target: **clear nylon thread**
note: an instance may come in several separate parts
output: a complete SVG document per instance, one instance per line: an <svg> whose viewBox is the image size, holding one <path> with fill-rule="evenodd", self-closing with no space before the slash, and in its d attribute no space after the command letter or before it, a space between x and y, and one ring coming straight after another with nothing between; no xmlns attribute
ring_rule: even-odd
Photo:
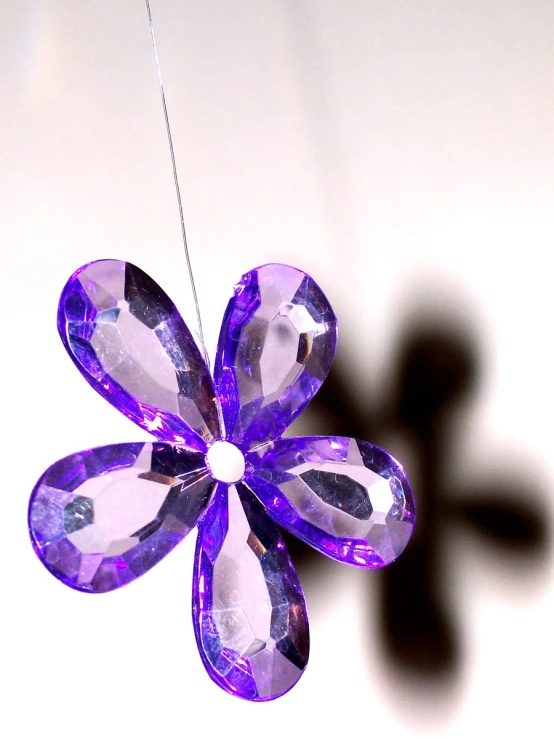
<svg viewBox="0 0 554 739"><path fill-rule="evenodd" d="M198 335L206 364L209 368L209 361L205 343L201 319L200 310L189 252L180 190L170 125L165 96L163 82L156 41L151 10L149 0L146 0L146 6L158 78L167 135L170 153L175 187L178 205L182 237L191 288L195 305L198 331Z"/></svg>

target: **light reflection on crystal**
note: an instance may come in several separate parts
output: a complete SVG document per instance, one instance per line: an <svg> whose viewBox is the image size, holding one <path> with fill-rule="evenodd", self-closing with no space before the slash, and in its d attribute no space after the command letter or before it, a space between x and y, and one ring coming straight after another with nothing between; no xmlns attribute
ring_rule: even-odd
<svg viewBox="0 0 554 739"><path fill-rule="evenodd" d="M276 528L266 516L262 507L245 485L219 487L212 505L199 527L195 567L195 588L193 596L193 609L197 641L205 665L212 679L225 689L249 700L270 700L289 690L299 679L307 663L309 635L303 594L292 565Z"/></svg>
<svg viewBox="0 0 554 739"><path fill-rule="evenodd" d="M205 443L219 436L216 398L211 378L196 343L170 299L152 279L132 264L113 260L102 260L85 266L70 278L61 296L58 318L58 329L70 356L92 386L128 417L161 439L204 449Z"/></svg>
<svg viewBox="0 0 554 739"><path fill-rule="evenodd" d="M268 516L320 551L340 561L364 567L380 567L394 560L406 546L415 522L414 500L402 467L386 453L368 443L342 437L278 438L314 396L327 374L336 348L337 322L327 299L309 275L285 265L266 265L247 273L236 287L224 317L215 369L217 393L199 350L172 302L155 282L133 265L111 259L85 265L70 278L60 298L58 329L69 354L89 383L121 412L164 443L120 444L89 450L62 459L46 471L32 493L29 514L30 535L39 558L54 575L73 588L87 592L101 592L121 587L153 567L200 521L195 562L193 608L195 632L202 659L212 679L229 693L255 701L270 700L288 691L300 677L308 660L309 633L303 593L278 531ZM227 461L217 460L218 449L228 453ZM220 428L218 402L226 428Z"/></svg>
<svg viewBox="0 0 554 739"><path fill-rule="evenodd" d="M279 436L302 410L319 388L327 374L335 352L337 324L335 316L327 300L315 282L303 272L288 266L271 264L254 270L244 276L228 306L222 328L215 370L216 381L223 408L227 435L235 442L251 448L259 443Z"/></svg>
<svg viewBox="0 0 554 739"><path fill-rule="evenodd" d="M307 437L277 440L249 454L252 476L248 482L277 522L319 550L339 560L366 567L381 567L395 560L406 546L411 536L415 522L415 507L410 487L402 468L390 455L369 443L343 437Z"/></svg>
<svg viewBox="0 0 554 739"><path fill-rule="evenodd" d="M48 469L33 491L29 512L29 523L33 544L38 555L52 573L71 587L88 592L101 592L119 587L144 573L171 550L193 527L209 503L214 484L206 471L202 453L164 444L137 443L116 445L89 450L65 458Z"/></svg>

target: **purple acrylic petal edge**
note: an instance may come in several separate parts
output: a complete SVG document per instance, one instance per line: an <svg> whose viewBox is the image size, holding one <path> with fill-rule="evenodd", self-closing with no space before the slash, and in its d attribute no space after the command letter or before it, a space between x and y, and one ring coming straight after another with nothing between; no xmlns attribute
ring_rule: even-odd
<svg viewBox="0 0 554 739"><path fill-rule="evenodd" d="M289 691L302 675L308 659L309 633L305 603L300 584L277 529L267 517L260 503L245 485L229 486L221 484L214 497L214 501L200 525L196 549L193 585L193 619L196 639L203 663L212 680L227 692L247 700L258 702L272 700ZM244 589L250 591L257 586L259 591L244 600L240 597Z"/></svg>
<svg viewBox="0 0 554 739"><path fill-rule="evenodd" d="M249 449L270 439L279 437L306 406L324 381L333 360L337 341L337 320L327 299L317 284L303 271L285 265L268 264L248 272L236 287L226 310L220 335L215 367L216 387L221 398L227 438Z"/></svg>
<svg viewBox="0 0 554 739"><path fill-rule="evenodd" d="M135 443L105 446L73 454L55 463L40 478L32 493L29 506L29 529L33 546L38 557L48 570L65 584L81 592L104 592L118 588L144 574L174 548L196 524L210 503L214 485L204 465L204 455L196 451L161 443Z"/></svg>
<svg viewBox="0 0 554 739"><path fill-rule="evenodd" d="M388 565L400 555L410 539L415 523L415 505L412 492L403 468L391 455L370 443L344 437L298 437L278 440L248 454L247 481L275 521L296 536L333 559L359 567L376 568Z"/></svg>
<svg viewBox="0 0 554 739"><path fill-rule="evenodd" d="M98 260L82 267L73 274L62 291L58 312L58 329L66 350L89 384L126 416L160 440L182 444L204 450L207 443L219 435L217 401L211 377L196 343L171 300L151 278L132 264L114 260Z"/></svg>

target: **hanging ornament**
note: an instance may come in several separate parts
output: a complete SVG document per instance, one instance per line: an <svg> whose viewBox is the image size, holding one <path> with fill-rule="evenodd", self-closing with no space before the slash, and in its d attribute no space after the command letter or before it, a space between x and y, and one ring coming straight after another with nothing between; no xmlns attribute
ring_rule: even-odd
<svg viewBox="0 0 554 739"><path fill-rule="evenodd" d="M226 310L218 346L213 379L192 336L172 301L152 279L130 263L103 259L79 269L69 280L59 301L58 326L66 350L89 383L127 417L152 434L158 441L111 445L76 453L52 465L39 480L31 496L29 523L34 549L48 570L70 587L87 592L107 592L133 581L156 564L198 524L199 528L194 568L193 617L197 644L208 673L224 690L250 700L268 700L282 695L296 683L307 664L309 639L304 594L279 533L271 519L319 551L339 561L371 569L390 564L405 548L415 524L414 500L403 468L389 454L367 442L343 437L282 438L282 434L312 399L328 373L337 343L337 320L323 292L308 275L289 266L270 264L248 272L238 284Z"/></svg>
<svg viewBox="0 0 554 739"><path fill-rule="evenodd" d="M337 343L337 321L330 304L317 284L304 271L274 263L249 271L236 286L225 313L218 345L213 377L193 337L172 301L148 275L128 262L103 260L84 265L71 276L60 297L57 328L69 355L90 385L128 418L155 437L156 441L109 445L79 452L57 462L44 473L31 493L29 525L33 547L46 568L69 587L92 594L114 590L138 578L168 554L196 525L198 529L193 582L193 623L199 651L209 675L223 689L246 700L267 701L286 693L299 679L308 662L309 638L306 603L295 571L275 522L330 558L359 567L378 568L393 562L406 547L415 523L415 504L403 467L387 453L369 443L345 437L281 437L308 404L328 374ZM172 159L173 150L160 78ZM181 210L185 250L188 254Z"/></svg>

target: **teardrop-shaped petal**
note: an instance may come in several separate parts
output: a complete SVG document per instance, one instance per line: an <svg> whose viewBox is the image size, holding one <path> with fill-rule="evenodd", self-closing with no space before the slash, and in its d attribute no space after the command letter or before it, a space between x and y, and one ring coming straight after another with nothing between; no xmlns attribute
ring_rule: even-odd
<svg viewBox="0 0 554 739"><path fill-rule="evenodd" d="M214 497L214 501L199 527L195 561L193 596L193 616L197 643L204 664L211 678L227 692L252 701L265 701L273 699L288 691L299 679L307 663L309 647L309 634L305 603L301 587L281 537L259 502L245 485L230 486L220 485Z"/></svg>
<svg viewBox="0 0 554 739"><path fill-rule="evenodd" d="M29 527L34 550L48 570L70 587L87 592L103 592L115 589L139 577L165 556L195 525L209 503L215 486L204 464L204 455L198 451L161 443L136 443L105 446L73 454L52 465L39 480L32 493L29 510Z"/></svg>
<svg viewBox="0 0 554 739"><path fill-rule="evenodd" d="M336 560L361 567L374 568L385 566L397 558L407 545L415 524L415 504L408 480L401 465L385 451L367 442L345 437L303 437L282 439L248 454L249 475L248 482L275 521L307 543Z"/></svg>
<svg viewBox="0 0 554 739"><path fill-rule="evenodd" d="M326 377L334 356L337 338L337 321L329 303L318 285L304 272L286 265L270 264L253 270L245 275L237 286L227 308L220 336L215 368L216 384L223 408L227 438L250 448L262 442L279 437L313 397Z"/></svg>
<svg viewBox="0 0 554 739"><path fill-rule="evenodd" d="M171 300L151 278L132 264L115 260L101 260L86 265L75 272L66 285L61 295L58 314L58 327L63 343L74 362L91 385L126 416L161 440L183 444L204 450L206 443L219 435L217 402L211 377L193 337Z"/></svg>

